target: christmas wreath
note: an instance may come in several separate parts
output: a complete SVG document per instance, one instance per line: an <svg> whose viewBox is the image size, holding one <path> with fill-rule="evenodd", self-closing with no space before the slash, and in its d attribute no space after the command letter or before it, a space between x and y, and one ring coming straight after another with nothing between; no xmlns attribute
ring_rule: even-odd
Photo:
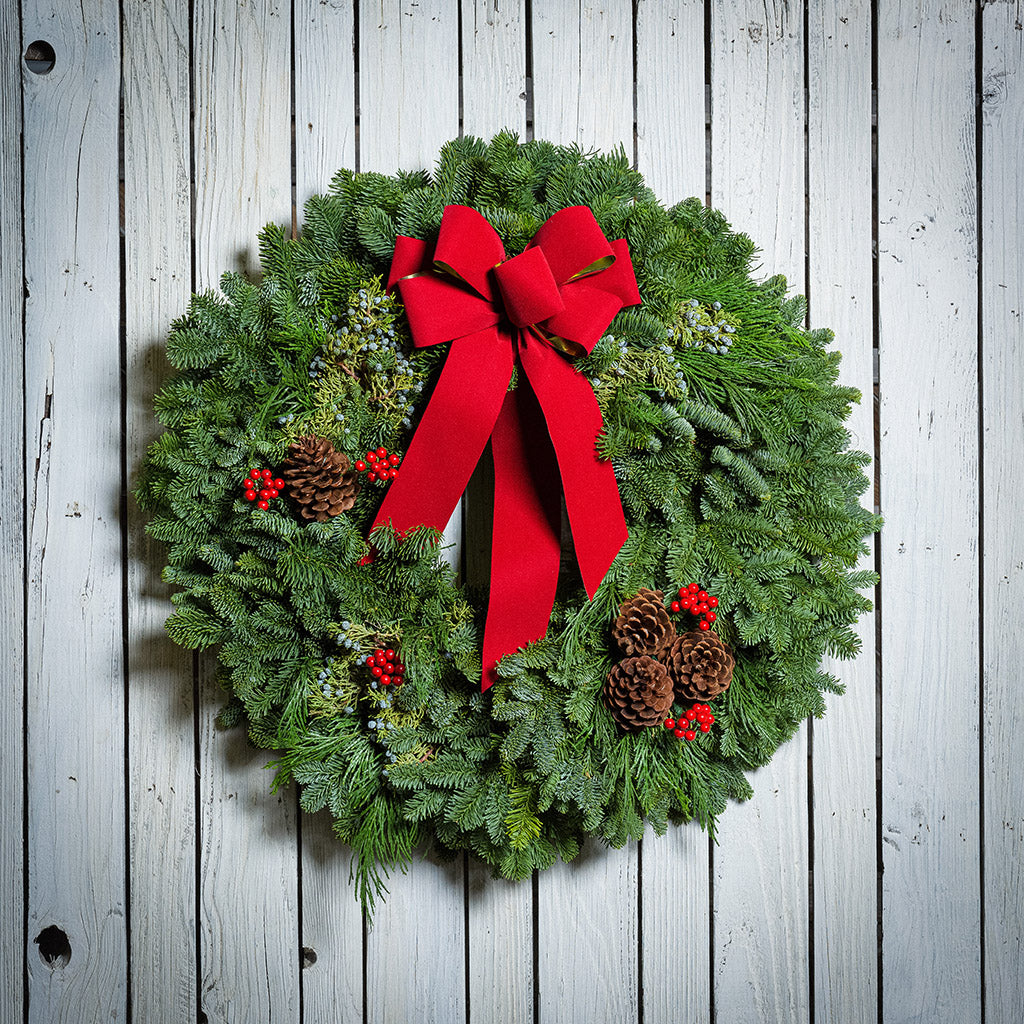
<svg viewBox="0 0 1024 1024"><path fill-rule="evenodd" d="M830 331L804 329L805 305L778 276L759 282L749 276L754 244L695 199L664 209L622 154L591 154L502 132L489 142L462 137L443 147L435 173L337 173L327 194L310 199L297 240L272 224L260 235L261 282L225 273L219 293L197 294L167 339L168 358L178 372L154 399L164 434L150 447L136 492L152 535L169 545L164 579L176 588L168 633L185 648L216 648L220 677L231 696L222 721L246 723L253 743L276 752L275 785L298 782L304 810L330 809L338 837L352 847L356 891L366 908L384 891L384 873L429 838L441 852L470 851L510 880L575 856L587 835L613 846L694 818L709 832L728 801L752 793L744 772L763 764L840 683L820 667L823 655L851 657L859 646L852 624L871 605L859 592L875 580L855 566L879 520L859 506L868 456L850 450L843 422L858 392L839 385ZM442 548L442 530L480 459L493 465L493 492L469 511L493 516L490 582L463 581Z"/></svg>

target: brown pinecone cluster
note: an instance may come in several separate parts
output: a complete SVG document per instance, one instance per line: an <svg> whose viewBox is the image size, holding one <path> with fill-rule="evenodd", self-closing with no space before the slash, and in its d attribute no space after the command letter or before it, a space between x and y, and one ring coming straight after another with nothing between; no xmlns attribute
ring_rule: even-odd
<svg viewBox="0 0 1024 1024"><path fill-rule="evenodd" d="M613 627L613 636L626 657L611 668L603 689L603 698L613 717L624 731L634 731L659 724L676 700L710 700L725 691L731 682L735 660L732 650L713 631L678 633L666 610L663 592L644 588L621 605Z"/></svg>
<svg viewBox="0 0 1024 1024"><path fill-rule="evenodd" d="M350 509L354 503L360 487L360 477L345 454L336 450L328 439L309 435L299 439L290 445L287 459L281 472L289 494L296 503L303 518L323 522Z"/></svg>

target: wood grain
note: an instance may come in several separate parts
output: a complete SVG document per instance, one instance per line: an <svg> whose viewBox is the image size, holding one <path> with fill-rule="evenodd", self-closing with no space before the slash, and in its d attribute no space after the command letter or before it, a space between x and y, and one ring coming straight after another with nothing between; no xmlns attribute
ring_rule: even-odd
<svg viewBox="0 0 1024 1024"><path fill-rule="evenodd" d="M195 761L192 657L171 643L162 626L169 613L169 589L159 579L167 550L144 534L144 516L132 500L128 500L128 733L129 837L132 963L149 965L132 977L131 1006L135 1020L195 1020L197 977L195 929L196 857ZM151 400L170 372L162 349L169 323L186 310L191 286L191 181L189 125L189 9L185 0L157 5L133 4L123 6L124 258L126 362L126 462L130 477L138 470L148 444L159 434Z"/></svg>
<svg viewBox="0 0 1024 1024"><path fill-rule="evenodd" d="M295 110L295 162L297 214L300 221L303 205L311 195L325 192L334 173L340 168L354 168L356 153L355 126L354 6L350 0L294 0Z"/></svg>
<svg viewBox="0 0 1024 1024"><path fill-rule="evenodd" d="M873 396L871 5L867 0L852 0L841 5L808 6L808 193L809 293L811 326L831 326L843 356L840 382L859 388L863 397L847 424L853 448L874 453ZM875 616L866 614L855 627L863 648L854 662L827 662L825 667L848 686L844 697L830 700L827 718L813 726L813 821L814 977L816 1018L854 1024L874 1024L878 1008L875 732ZM873 543L860 568L874 569ZM874 492L868 491L860 500L871 504Z"/></svg>
<svg viewBox="0 0 1024 1024"><path fill-rule="evenodd" d="M5 615L0 618L0 675L4 692L0 698L0 1019L14 1021L23 1019L25 955L24 913L25 905L23 861L25 804L24 799L25 562L24 465L20 465L25 436L24 324L23 320L24 276L22 241L22 180L21 41L17 7L13 3L0 5L0 39L10 41L0 57L0 442L6 486L0 492L0 561L3 592L8 595Z"/></svg>
<svg viewBox="0 0 1024 1024"><path fill-rule="evenodd" d="M608 151L623 145L628 158L633 157L633 39L632 6L627 0L615 0L599 5L579 1L562 3L534 3L532 20L534 107L534 136L561 144L577 142L586 149L594 147Z"/></svg>
<svg viewBox="0 0 1024 1024"><path fill-rule="evenodd" d="M453 5L420 5L402 0L363 0L360 7L360 168L392 174L398 169L432 169L441 144L458 135L458 109L457 8ZM417 855L406 873L395 872L390 878L388 903L378 908L367 941L368 1021L381 1023L406 1020L461 1021L465 1015L465 896L462 859L447 868ZM461 565L462 507L458 507L445 531L446 555L455 566Z"/></svg>
<svg viewBox="0 0 1024 1024"><path fill-rule="evenodd" d="M558 864L538 876L538 937L537 988L540 1020L618 1021L635 1019L639 1012L638 856L635 842L616 852L591 839L573 864ZM633 138L632 88L632 5L617 0L602 6L578 4L533 4L534 119L536 136L565 144L572 142L609 149L624 143L630 157Z"/></svg>
<svg viewBox="0 0 1024 1024"><path fill-rule="evenodd" d="M519 1022L533 1021L533 900L530 880L514 884L491 877L491 870L474 858L469 858L467 877L468 1006L471 1020ZM506 126L526 135L526 24L523 0L500 4L495 0L462 0L462 32L463 132L487 139ZM463 569L466 580L486 586L489 578L493 487L493 469L489 449L475 472L464 500Z"/></svg>
<svg viewBox="0 0 1024 1024"><path fill-rule="evenodd" d="M653 1024L683 1020L690 1022L709 1021L711 1012L709 838L695 823L658 837L649 830L643 839L640 876L642 908L642 973L644 1021ZM663 0L643 0L637 5L636 46L645 59L637 65L637 136L638 168L667 207L689 196L705 196L704 10L700 2L676 3ZM666 107L664 97L672 96L672 103Z"/></svg>
<svg viewBox="0 0 1024 1024"><path fill-rule="evenodd" d="M200 866L200 1007L211 1024L249 1019L281 1021L297 1020L299 1013L299 948L295 793L291 788L270 796L267 752L250 749L242 729L222 734L213 721L225 698L207 667L200 694L199 739L201 859ZM267 221L291 222L290 130L291 41L289 5L275 0L219 0L194 6L195 197L196 285L201 289L215 287L223 270L233 269L255 274L258 265L257 232Z"/></svg>
<svg viewBox="0 0 1024 1024"><path fill-rule="evenodd" d="M488 139L503 128L511 128L525 138L527 109L525 0L461 0L462 26L462 63L463 133Z"/></svg>
<svg viewBox="0 0 1024 1024"><path fill-rule="evenodd" d="M926 2L878 7L878 253L881 505L887 520L881 539L882 615L882 827L883 889L882 1010L886 1020L944 1022L978 1020L981 1013L980 945L979 822L978 461L977 246L974 59L975 13L972 4Z"/></svg>
<svg viewBox="0 0 1024 1024"><path fill-rule="evenodd" d="M348 877L351 851L335 838L329 814L301 815L302 981L304 1021L363 1022L363 916ZM295 186L300 224L303 203L313 194L325 192L334 173L342 167L353 168L356 162L355 137L354 5L345 0L324 4L314 0L296 0L294 13L296 161Z"/></svg>
<svg viewBox="0 0 1024 1024"><path fill-rule="evenodd" d="M719 823L719 844L713 850L714 900L713 932L715 1003L718 1020L799 1022L809 1020L808 830L806 729L776 752L770 765L750 776L756 794L748 804L729 807ZM736 229L748 233L762 249L760 276L784 273L792 291L804 291L803 25L801 7L718 0L712 8L711 44L712 94L711 182L712 205L722 210Z"/></svg>
<svg viewBox="0 0 1024 1024"><path fill-rule="evenodd" d="M1018 1L983 6L981 197L981 292L984 482L982 495L984 647L983 668L984 834L984 1003L989 1021L1012 1021L1024 1018L1024 780L1018 743L1024 725L1019 680L1023 651L1019 619L1024 602L1024 538L1020 526L1020 510L1024 502L1019 456L1024 447L1021 381L1024 376L1024 208L1019 169L1024 165L1024 33L1024 10Z"/></svg>
<svg viewBox="0 0 1024 1024"><path fill-rule="evenodd" d="M117 3L100 0L90 5L88 32L82 32L82 11L41 0L22 3L23 37L49 41L58 57L49 75L24 74L25 344L25 466L28 487L27 722L28 800L28 1021L78 1023L86 1006L93 1021L123 1019L127 1011L127 956L125 872L124 679L122 593L120 388L118 186L119 11ZM36 940L51 927L66 933L71 955L48 962Z"/></svg>

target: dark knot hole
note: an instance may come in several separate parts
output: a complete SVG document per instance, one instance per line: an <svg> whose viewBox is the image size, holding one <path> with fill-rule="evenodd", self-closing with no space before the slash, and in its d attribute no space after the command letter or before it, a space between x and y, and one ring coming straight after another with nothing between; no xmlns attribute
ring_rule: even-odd
<svg viewBox="0 0 1024 1024"><path fill-rule="evenodd" d="M53 968L62 968L68 964L72 955L72 950L67 934L61 929L55 925L50 925L41 931L34 941L38 945L41 958L49 966Z"/></svg>

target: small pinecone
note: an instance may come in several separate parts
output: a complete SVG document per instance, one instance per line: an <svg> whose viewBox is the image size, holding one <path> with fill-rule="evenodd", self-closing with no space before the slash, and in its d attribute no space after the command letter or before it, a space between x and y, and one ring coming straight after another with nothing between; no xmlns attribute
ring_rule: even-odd
<svg viewBox="0 0 1024 1024"><path fill-rule="evenodd" d="M290 445L288 457L282 470L282 475L289 493L299 506L300 513L305 519L323 522L348 510L354 504L360 483L359 474L351 469L350 459L343 453L336 451L328 439L310 436L302 438Z"/></svg>
<svg viewBox="0 0 1024 1024"><path fill-rule="evenodd" d="M666 659L677 701L710 700L725 691L731 683L735 661L731 648L720 639L716 633L692 631L680 635L672 646Z"/></svg>
<svg viewBox="0 0 1024 1024"><path fill-rule="evenodd" d="M662 591L641 588L636 596L621 603L613 629L614 638L626 655L633 656L647 655L658 657L665 653L676 639L676 630L664 606L664 600Z"/></svg>
<svg viewBox="0 0 1024 1024"><path fill-rule="evenodd" d="M672 683L663 665L649 656L627 658L613 666L604 684L603 693L604 700L613 717L623 730L630 732L660 724L673 703L673 692Z"/></svg>

